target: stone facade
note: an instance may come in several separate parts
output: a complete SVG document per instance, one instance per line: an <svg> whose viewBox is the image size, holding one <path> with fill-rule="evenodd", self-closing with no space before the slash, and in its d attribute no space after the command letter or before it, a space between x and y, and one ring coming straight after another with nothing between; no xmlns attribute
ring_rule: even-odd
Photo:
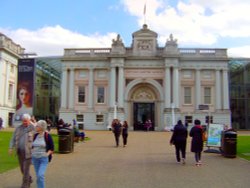
<svg viewBox="0 0 250 188"><path fill-rule="evenodd" d="M72 123L72 119L77 119L80 125L89 130L106 130L110 125L113 119L127 120L131 129L140 130L147 119L151 119L153 124L152 130L159 130L170 129L177 119L188 120L190 123L197 118L201 120L202 124L206 123L206 115L214 123L230 124L230 118L228 84L228 58L226 49L206 49L178 48L177 40L171 34L164 47L159 47L157 40L157 33L148 29L147 25L143 25L143 28L137 31L132 34L133 39L131 47L125 47L119 35L112 42L112 48L70 49L65 49L62 64L61 107L59 116L67 122ZM207 105L210 110L198 110L201 104Z"/></svg>
<svg viewBox="0 0 250 188"><path fill-rule="evenodd" d="M18 60L24 52L24 48L23 48L19 45L13 42L11 39L4 35L0 33L0 84L2 88L2 90L0 96L0 116L3 120L4 123L3 126L6 127L12 123L12 117L15 112L16 108L16 99L17 77L17 68Z"/></svg>

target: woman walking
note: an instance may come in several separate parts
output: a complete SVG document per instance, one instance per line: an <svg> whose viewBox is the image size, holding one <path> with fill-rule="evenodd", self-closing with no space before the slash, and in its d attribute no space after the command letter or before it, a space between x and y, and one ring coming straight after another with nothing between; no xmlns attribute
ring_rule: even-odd
<svg viewBox="0 0 250 188"><path fill-rule="evenodd" d="M128 126L127 121L124 121L123 125L122 126L122 131L123 143L123 147L126 147L127 143L128 131Z"/></svg>
<svg viewBox="0 0 250 188"><path fill-rule="evenodd" d="M176 155L176 159L178 163L182 162L183 165L184 163L185 165L186 152L186 148L187 132L187 128L183 125L181 120L179 120L175 126L174 129L170 142L171 146L173 143L175 146ZM181 152L182 160L181 162L180 155Z"/></svg>
<svg viewBox="0 0 250 188"><path fill-rule="evenodd" d="M41 120L37 122L36 131L37 132L34 136L34 140L32 146L32 162L34 166L37 179L37 187L40 188L44 188L45 186L45 173L48 163L51 159L51 156L54 150L54 146L53 141L51 136L47 131L46 133L47 125L46 121L42 120Z"/></svg>
<svg viewBox="0 0 250 188"><path fill-rule="evenodd" d="M203 141L202 137L203 131L200 120L196 119L194 122L194 126L190 131L189 135L192 137L191 146L191 152L194 152L195 156L196 166L201 166L201 153L203 149Z"/></svg>

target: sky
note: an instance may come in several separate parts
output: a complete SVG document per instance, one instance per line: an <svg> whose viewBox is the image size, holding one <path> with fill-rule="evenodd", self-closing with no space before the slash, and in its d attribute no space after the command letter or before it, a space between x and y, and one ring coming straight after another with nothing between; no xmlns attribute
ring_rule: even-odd
<svg viewBox="0 0 250 188"><path fill-rule="evenodd" d="M110 48L113 40L119 33L126 47L130 47L132 43L132 33L141 29L143 24L146 23L149 29L158 33L158 46L164 47L169 35L173 34L174 38L178 40L179 48L227 48L229 57L250 57L250 0L136 0L1 0L0 5L1 9L0 22L0 32L10 38L16 43L25 48L26 53L35 53L39 56L58 56L63 55L65 48Z"/></svg>

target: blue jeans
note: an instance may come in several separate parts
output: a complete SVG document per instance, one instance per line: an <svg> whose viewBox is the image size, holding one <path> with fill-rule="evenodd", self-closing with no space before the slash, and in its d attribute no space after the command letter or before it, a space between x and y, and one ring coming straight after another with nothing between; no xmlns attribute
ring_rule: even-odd
<svg viewBox="0 0 250 188"><path fill-rule="evenodd" d="M37 184L37 188L44 188L45 186L45 173L48 163L48 157L44 157L38 158L32 157L32 162L34 166L36 174L37 180L36 179Z"/></svg>

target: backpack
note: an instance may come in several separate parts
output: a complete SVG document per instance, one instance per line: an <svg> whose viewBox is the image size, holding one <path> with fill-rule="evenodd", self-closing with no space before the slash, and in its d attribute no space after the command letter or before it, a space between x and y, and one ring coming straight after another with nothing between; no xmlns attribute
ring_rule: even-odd
<svg viewBox="0 0 250 188"><path fill-rule="evenodd" d="M47 150L49 142L48 136L48 133L46 132L45 131L44 135L46 146L46 152L48 149ZM48 161L51 162L52 158L52 154L51 153L48 157ZM34 136L33 142L35 140L39 133L36 133Z"/></svg>

